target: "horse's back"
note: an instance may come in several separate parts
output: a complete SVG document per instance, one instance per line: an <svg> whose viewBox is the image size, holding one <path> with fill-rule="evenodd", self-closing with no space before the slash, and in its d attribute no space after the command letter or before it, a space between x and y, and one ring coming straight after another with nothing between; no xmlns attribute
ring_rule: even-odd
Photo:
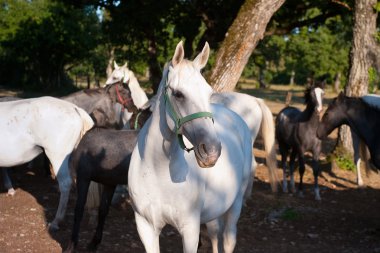
<svg viewBox="0 0 380 253"><path fill-rule="evenodd" d="M78 174L82 177L101 183L118 184L127 184L127 176L131 155L137 140L138 131L132 130L120 130L95 128L86 133L77 147L73 152L70 158L70 170L72 171L73 175Z"/></svg>
<svg viewBox="0 0 380 253"><path fill-rule="evenodd" d="M276 139L277 139L279 143L289 143L290 140L296 126L298 117L300 116L301 112L298 108L288 106L281 110L278 114L275 121L275 131Z"/></svg>
<svg viewBox="0 0 380 253"><path fill-rule="evenodd" d="M91 119L83 110L72 104L56 98L50 97L42 97L36 98L0 103L0 115L2 115L0 122L0 128L4 137L0 146L0 152L3 156L8 155L13 162L9 161L8 166L12 166L11 163L18 161L14 165L31 160L42 151L41 146L48 152L54 150L61 150L66 153L78 143L79 139L86 131L92 127L93 123ZM26 158L20 159L21 156Z"/></svg>
<svg viewBox="0 0 380 253"><path fill-rule="evenodd" d="M222 104L236 113L245 121L249 128L253 137L255 137L259 131L262 119L262 115L263 113L258 103L257 98L246 94L234 92L227 92L223 93L216 93L212 94L211 98L211 102L214 103Z"/></svg>

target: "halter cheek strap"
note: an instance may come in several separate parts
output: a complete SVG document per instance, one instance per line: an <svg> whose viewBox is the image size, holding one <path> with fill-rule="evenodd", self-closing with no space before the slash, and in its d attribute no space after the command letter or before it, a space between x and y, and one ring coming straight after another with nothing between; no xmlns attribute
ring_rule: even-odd
<svg viewBox="0 0 380 253"><path fill-rule="evenodd" d="M116 83L115 88L118 100L118 102L122 105L123 105L122 110L123 112L126 106L128 109L128 105L129 106L132 99L123 99L123 97L121 95L117 84Z"/></svg>
<svg viewBox="0 0 380 253"><path fill-rule="evenodd" d="M165 92L164 96L165 102L168 106L168 111L175 123L175 132L176 132L180 147L184 150L188 152L189 152L195 148L187 148L183 140L183 136L180 132L180 129L185 123L198 118L202 118L206 117L211 118L214 122L212 112L199 112L188 115L184 117L180 118L174 109L169 99L168 92L167 93L168 86L167 84L165 88Z"/></svg>

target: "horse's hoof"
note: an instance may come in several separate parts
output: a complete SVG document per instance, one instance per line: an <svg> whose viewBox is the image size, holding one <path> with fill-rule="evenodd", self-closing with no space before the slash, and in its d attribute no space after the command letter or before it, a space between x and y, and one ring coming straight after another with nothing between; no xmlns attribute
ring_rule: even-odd
<svg viewBox="0 0 380 253"><path fill-rule="evenodd" d="M15 188L10 188L9 190L8 188L7 196L14 196L16 192L14 189Z"/></svg>
<svg viewBox="0 0 380 253"><path fill-rule="evenodd" d="M94 243L92 242L87 245L87 250L91 252L95 252L97 249L97 245Z"/></svg>
<svg viewBox="0 0 380 253"><path fill-rule="evenodd" d="M48 228L49 232L57 232L59 230L59 226L53 223L48 223Z"/></svg>

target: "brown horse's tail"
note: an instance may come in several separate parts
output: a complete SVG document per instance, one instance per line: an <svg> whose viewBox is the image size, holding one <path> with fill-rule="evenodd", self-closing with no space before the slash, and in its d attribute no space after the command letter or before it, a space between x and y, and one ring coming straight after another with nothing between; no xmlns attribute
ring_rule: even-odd
<svg viewBox="0 0 380 253"><path fill-rule="evenodd" d="M257 101L262 111L262 118L260 130L264 142L264 146L266 154L266 163L268 168L270 184L273 192L277 192L277 187L279 180L277 173L277 162L275 144L275 129L273 116L270 110L267 106L262 99L256 98Z"/></svg>

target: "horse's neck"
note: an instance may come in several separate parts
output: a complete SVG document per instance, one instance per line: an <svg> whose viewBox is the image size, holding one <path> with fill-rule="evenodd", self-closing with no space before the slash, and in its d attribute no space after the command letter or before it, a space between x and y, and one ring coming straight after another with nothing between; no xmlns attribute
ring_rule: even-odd
<svg viewBox="0 0 380 253"><path fill-rule="evenodd" d="M319 116L315 109L315 105L311 104L307 104L307 105L304 111L301 112L300 119L303 121L310 121L312 122L319 121Z"/></svg>
<svg viewBox="0 0 380 253"><path fill-rule="evenodd" d="M91 113L94 109L98 107L99 103L103 103L105 102L108 104L111 100L106 96L105 95L105 91L100 91L102 92L92 94L88 94L84 91L80 91L78 92L77 92L61 98L62 99L69 102L73 103L78 106L84 109L86 112Z"/></svg>
<svg viewBox="0 0 380 253"><path fill-rule="evenodd" d="M141 137L145 146L145 150L157 157L167 158L167 161L169 161L169 156L176 157L173 152L179 147L178 143L176 140L176 136L167 124L166 120L166 116L165 103L163 96L160 96L159 100L149 120L145 124L143 128L140 133Z"/></svg>
<svg viewBox="0 0 380 253"><path fill-rule="evenodd" d="M138 82L136 77L133 75L130 76L130 81L129 85L131 92L131 94L133 101L137 107L138 108L142 108L148 101L148 99L145 93L140 86Z"/></svg>

